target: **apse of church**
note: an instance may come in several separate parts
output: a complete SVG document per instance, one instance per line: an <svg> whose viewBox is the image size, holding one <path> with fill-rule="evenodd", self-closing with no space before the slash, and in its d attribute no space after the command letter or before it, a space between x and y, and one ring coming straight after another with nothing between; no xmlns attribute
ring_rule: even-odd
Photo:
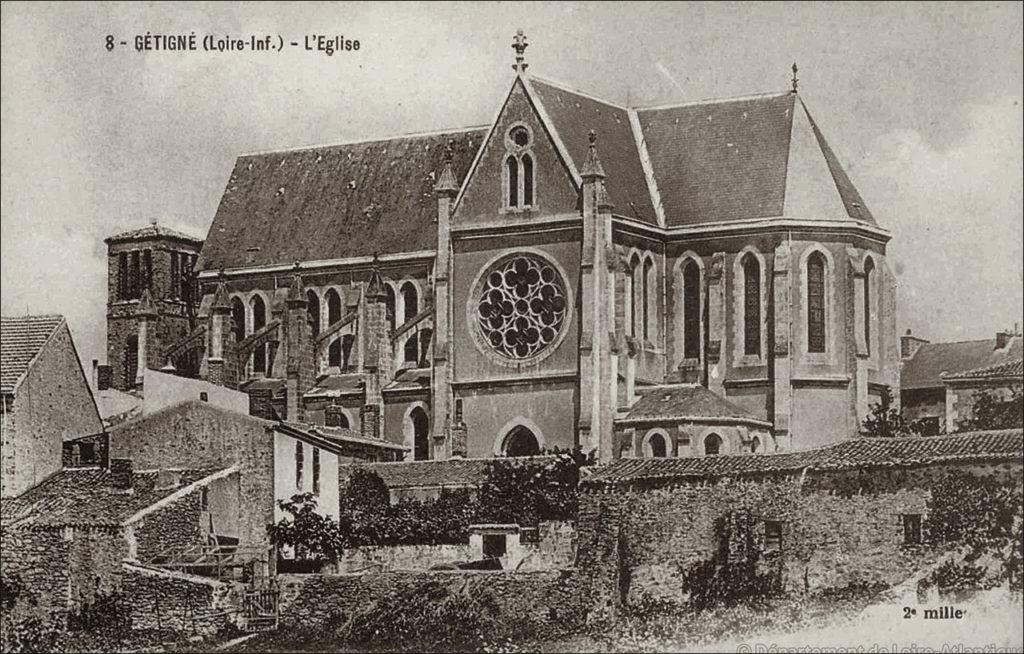
<svg viewBox="0 0 1024 654"><path fill-rule="evenodd" d="M170 311L133 308L135 336L147 342L146 366L159 367L189 351L200 357L197 374L246 391L254 414L402 445L408 458L519 456L578 446L606 460L627 456L711 456L724 453L762 453L807 448L855 436L873 396L898 384L895 327L895 280L885 260L889 234L877 224L794 87L776 93L650 108L621 106L527 73L525 36L516 34L514 76L490 126L239 156L197 262L203 299L195 304L196 324L176 323L174 334L165 334Z"/></svg>

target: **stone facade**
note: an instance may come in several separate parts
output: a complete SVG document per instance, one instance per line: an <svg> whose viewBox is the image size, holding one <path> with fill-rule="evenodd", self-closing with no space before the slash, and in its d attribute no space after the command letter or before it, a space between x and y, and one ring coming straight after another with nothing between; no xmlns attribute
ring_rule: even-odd
<svg viewBox="0 0 1024 654"><path fill-rule="evenodd" d="M132 629L147 629L199 635L212 635L237 619L239 615L228 612L240 608L241 591L232 584L224 583L198 576L162 570L125 563L123 577L125 588L129 589Z"/></svg>
<svg viewBox="0 0 1024 654"><path fill-rule="evenodd" d="M924 516L932 485L952 470L968 471L979 476L991 476L1011 485L1022 481L1020 460L1014 463L940 464L901 468L876 467L860 470L743 476L715 475L702 478L641 482L614 487L583 486L580 503L578 564L586 573L594 606L604 611L650 598L680 602L689 594L680 577L689 566L711 560L720 544L715 523L740 513L750 517L762 545L767 531L778 528L779 540L775 546L781 588L797 593L864 583L897 584L939 558L940 552L905 539L903 515Z"/></svg>
<svg viewBox="0 0 1024 654"><path fill-rule="evenodd" d="M60 316L55 316L34 356L17 385L2 394L3 413L0 425L0 495L6 498L19 495L60 470L63 441L102 432L103 426L76 351L67 323ZM10 322L25 323L34 321L32 317L12 319L4 318L4 340L13 338L8 333ZM10 365L5 358L4 367Z"/></svg>

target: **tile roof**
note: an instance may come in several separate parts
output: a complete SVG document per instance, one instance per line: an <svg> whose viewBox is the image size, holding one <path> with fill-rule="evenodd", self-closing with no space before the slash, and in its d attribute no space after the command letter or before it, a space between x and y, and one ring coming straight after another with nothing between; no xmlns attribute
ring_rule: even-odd
<svg viewBox="0 0 1024 654"><path fill-rule="evenodd" d="M627 110L531 76L530 83L577 169L581 170L589 152L588 133L592 129L598 134L597 151L606 175L606 188L616 214L655 224L657 219Z"/></svg>
<svg viewBox="0 0 1024 654"><path fill-rule="evenodd" d="M581 482L585 484L612 484L644 480L702 478L725 476L774 474L879 467L900 467L952 461L1021 460L1024 455L1024 432L1020 429L975 432L950 436L894 438L855 438L817 449L781 454L756 454L706 457L622 459L595 469Z"/></svg>
<svg viewBox="0 0 1024 654"><path fill-rule="evenodd" d="M1020 378L1024 377L1024 359L1019 358L1003 363L957 373L942 374L943 380L951 380L984 379L1013 377Z"/></svg>
<svg viewBox="0 0 1024 654"><path fill-rule="evenodd" d="M356 464L339 466L339 479L345 479L357 468L369 470L378 474L389 488L431 487L454 486L461 487L478 485L486 479L488 465L497 459L458 459ZM558 459L558 455L541 455L529 457L518 457L503 459L514 463L553 462Z"/></svg>
<svg viewBox="0 0 1024 654"><path fill-rule="evenodd" d="M837 194L847 215L793 216L805 219L853 219L871 223L875 221L807 110L795 93L776 94L729 100L701 102L677 106L637 110L665 213L667 227L783 216L787 215L787 178L794 156L811 157L826 167L831 178L812 192L824 194ZM804 143L803 137L814 138L818 152L794 152L794 142ZM793 122L796 111L803 111L809 122ZM794 129L809 129L811 134L793 133Z"/></svg>
<svg viewBox="0 0 1024 654"><path fill-rule="evenodd" d="M484 127L433 134L406 136L364 142L240 156L225 189L197 265L199 270L281 264L435 249L437 204L433 189L436 174L442 169L445 144L453 140L453 167L460 184L487 133Z"/></svg>
<svg viewBox="0 0 1024 654"><path fill-rule="evenodd" d="M642 390L642 396L619 422L639 422L678 419L732 419L767 424L764 420L757 419L753 414L702 386L686 384L649 387Z"/></svg>
<svg viewBox="0 0 1024 654"><path fill-rule="evenodd" d="M105 238L104 242L109 244L116 242L151 239L158 238L171 238L179 240L183 240L195 244L203 244L203 239L158 225L150 225L143 228L124 232Z"/></svg>
<svg viewBox="0 0 1024 654"><path fill-rule="evenodd" d="M133 515L185 487L227 469L223 468L181 471L181 483L173 488L156 489L157 472L135 472L133 479L133 491L130 493L111 487L111 472L105 468L67 468L17 497L4 500L0 514L5 523L12 522L33 527L90 526L118 526Z"/></svg>
<svg viewBox="0 0 1024 654"><path fill-rule="evenodd" d="M12 393L22 378L28 371L33 361L50 338L65 321L62 315L41 315L39 316L5 317L0 318L0 392Z"/></svg>
<svg viewBox="0 0 1024 654"><path fill-rule="evenodd" d="M343 454L344 445L355 445L388 450L404 451L408 449L404 445L381 439L368 438L363 436L358 432L349 428L333 427L286 421L279 421L274 428L290 436L318 446L323 447L337 454Z"/></svg>
<svg viewBox="0 0 1024 654"><path fill-rule="evenodd" d="M1007 347L996 350L996 339L990 339L944 343L923 343L910 359L904 362L901 372L901 390L908 390L943 387L942 374L955 374L1005 363L1023 357L1022 337L1013 337Z"/></svg>

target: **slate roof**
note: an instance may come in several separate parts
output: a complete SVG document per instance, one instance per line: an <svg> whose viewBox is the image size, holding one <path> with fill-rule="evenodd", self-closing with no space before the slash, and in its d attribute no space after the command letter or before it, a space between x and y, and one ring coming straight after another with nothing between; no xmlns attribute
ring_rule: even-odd
<svg viewBox="0 0 1024 654"><path fill-rule="evenodd" d="M42 316L0 317L0 392L13 393L22 378L28 371L33 361L51 337L65 321L62 315L40 315Z"/></svg>
<svg viewBox="0 0 1024 654"><path fill-rule="evenodd" d="M942 374L950 375L998 365L1024 357L1024 349L1021 337L1013 337L1008 347L997 351L995 338L990 339L944 343L926 343L921 345L910 359L904 362L901 372L901 390L910 390L943 387Z"/></svg>
<svg viewBox="0 0 1024 654"><path fill-rule="evenodd" d="M795 111L805 112L820 152L806 155L821 158L831 175L834 189L816 189L823 193L838 193L849 218L871 223L875 222L838 160L797 95L789 92L731 100L711 101L668 107L638 110L638 116L665 213L667 227L782 216L786 214L787 174L794 154L792 140ZM841 219L845 216L798 216L807 219L822 218Z"/></svg>
<svg viewBox="0 0 1024 654"><path fill-rule="evenodd" d="M431 383L431 370L428 368L409 368L399 371L394 380L384 387L383 391L421 390L429 388Z"/></svg>
<svg viewBox="0 0 1024 654"><path fill-rule="evenodd" d="M634 218L656 225L657 219L627 110L568 89L549 81L531 77L531 85L573 161L577 171L581 170L589 152L589 132L592 128L598 135L597 146L598 154L606 175L606 189L613 204L615 214Z"/></svg>
<svg viewBox="0 0 1024 654"><path fill-rule="evenodd" d="M159 238L163 237L186 241L195 244L200 245L203 243L203 239L158 225L150 225L143 228L122 232L106 238L104 242L108 244L118 242Z"/></svg>
<svg viewBox="0 0 1024 654"><path fill-rule="evenodd" d="M363 394L365 384L364 375L360 373L345 373L328 375L320 379L315 386L303 395L308 398L327 397L338 397L351 394Z"/></svg>
<svg viewBox="0 0 1024 654"><path fill-rule="evenodd" d="M4 500L0 513L5 523L16 521L20 524L36 527L89 526L118 526L133 515L185 487L228 468L181 471L181 483L173 488L155 489L158 472L135 472L133 479L133 492L130 493L111 487L111 472L105 468L67 468L17 497Z"/></svg>
<svg viewBox="0 0 1024 654"><path fill-rule="evenodd" d="M934 463L958 461L964 462L997 460L1020 461L1024 455L1024 431L1019 429L977 432L939 437L877 438L856 438L820 448L792 453L735 455L702 457L623 459L595 469L580 483L587 484L614 484L645 480L691 479L788 473L881 467L902 467Z"/></svg>
<svg viewBox="0 0 1024 654"><path fill-rule="evenodd" d="M957 373L945 374L941 376L945 380L980 380L998 378L1015 377L1019 378L1024 377L1024 359L1018 358L1016 360Z"/></svg>
<svg viewBox="0 0 1024 654"><path fill-rule="evenodd" d="M240 156L236 162L197 263L199 271L321 260L435 249L437 201L433 191L436 176L442 168L445 145L453 140L453 170L461 183L486 133L484 127L426 135L404 136L380 140Z"/></svg>
<svg viewBox="0 0 1024 654"><path fill-rule="evenodd" d="M356 464L339 466L339 479L345 479L356 469L365 469L377 473L390 489L400 488L441 487L463 487L480 485L486 478L488 465L496 459L457 459ZM558 459L558 455L541 455L529 457L518 457L503 459L514 463L553 462Z"/></svg>
<svg viewBox="0 0 1024 654"><path fill-rule="evenodd" d="M705 419L731 419L768 425L769 423L757 418L745 409L721 397L703 386L688 384L645 388L641 397L618 422L635 422L660 421L674 419L700 420Z"/></svg>

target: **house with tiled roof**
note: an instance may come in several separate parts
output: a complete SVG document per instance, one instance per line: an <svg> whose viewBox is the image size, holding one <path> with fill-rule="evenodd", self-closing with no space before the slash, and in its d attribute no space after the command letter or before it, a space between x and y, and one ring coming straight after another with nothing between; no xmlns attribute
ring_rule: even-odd
<svg viewBox="0 0 1024 654"><path fill-rule="evenodd" d="M210 560L217 560L209 546L218 544L217 535L233 532L248 501L239 493L241 471L237 465L224 468L135 470L130 459L114 459L109 467L85 467L62 470L21 495L4 501L0 514L4 575L18 578L25 588L14 610L63 616L77 612L101 595L122 592L130 606L137 590L125 581L125 563L159 565L167 559L169 552L205 548ZM265 547L245 549L252 559L267 564L268 553ZM234 553L241 554L237 538L230 541Z"/></svg>
<svg viewBox="0 0 1024 654"><path fill-rule="evenodd" d="M591 469L580 479L576 565L590 576L592 610L606 613L652 600L679 603L692 598L692 587L683 580L726 565L749 565L762 585L794 595L849 588L853 584L895 586L919 580L923 572L947 557L963 558L962 540L946 540L942 516L950 498L963 493L993 493L992 497L1018 497L1024 472L1024 434L1020 428L931 437L857 438L807 450L762 455L623 459Z"/></svg>
<svg viewBox="0 0 1024 654"><path fill-rule="evenodd" d="M1017 328L999 331L994 338L952 342L931 342L908 333L901 337L901 352L902 364L900 390L901 411L905 419L930 434L956 431L958 423L970 414L971 394L985 387L1007 398L1015 388L1021 388L1019 369L1020 362L1024 357L1024 342Z"/></svg>
<svg viewBox="0 0 1024 654"><path fill-rule="evenodd" d="M124 351L122 384L138 373L129 363L182 370L249 393L258 415L304 425L351 429L368 439L403 445L412 460L536 455L546 449L579 447L605 461L634 456L680 456L801 450L854 437L873 400L898 385L895 280L885 260L889 233L876 219L793 81L772 93L649 107L628 106L534 75L525 62L526 38L516 34L514 71L488 125L239 155L195 264L199 291L190 303L196 319L187 326L157 281L111 305L116 315L132 316L136 331L115 333L110 348ZM133 255L111 261L111 283L134 264Z"/></svg>
<svg viewBox="0 0 1024 654"><path fill-rule="evenodd" d="M1017 419L1024 422L1024 359L1019 355L1003 362L970 370L954 373L946 373L941 376L945 386L945 425L957 428L962 428L976 418L975 404L983 393L996 402L1013 404L1004 410L1016 412Z"/></svg>
<svg viewBox="0 0 1024 654"><path fill-rule="evenodd" d="M63 441L101 432L104 428L66 320L59 315L0 317L0 394L2 401L0 464L0 497L16 497L58 472L61 467Z"/></svg>

